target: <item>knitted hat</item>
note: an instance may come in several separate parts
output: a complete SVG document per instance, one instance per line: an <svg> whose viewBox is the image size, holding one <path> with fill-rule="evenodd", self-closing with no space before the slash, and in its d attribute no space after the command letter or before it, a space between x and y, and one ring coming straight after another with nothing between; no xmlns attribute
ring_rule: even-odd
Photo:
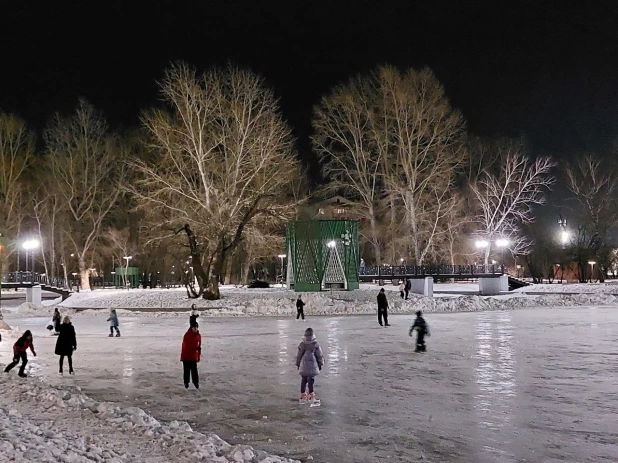
<svg viewBox="0 0 618 463"><path fill-rule="evenodd" d="M312 337L314 334L314 332L312 328L307 328L305 331L304 336L307 337Z"/></svg>
<svg viewBox="0 0 618 463"><path fill-rule="evenodd" d="M419 316L423 315L422 314L422 312L423 311L420 310L416 311L416 315Z"/></svg>

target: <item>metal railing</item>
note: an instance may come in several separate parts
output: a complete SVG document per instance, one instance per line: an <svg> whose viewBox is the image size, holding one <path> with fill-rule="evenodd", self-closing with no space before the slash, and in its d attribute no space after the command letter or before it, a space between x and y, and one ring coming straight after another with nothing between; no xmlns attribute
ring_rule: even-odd
<svg viewBox="0 0 618 463"><path fill-rule="evenodd" d="M372 277L395 277L416 276L420 277L425 276L449 276L453 275L458 276L495 275L500 275L504 274L504 268L500 265L428 265L424 266L402 265L382 265L378 266L366 266L360 268L360 276Z"/></svg>

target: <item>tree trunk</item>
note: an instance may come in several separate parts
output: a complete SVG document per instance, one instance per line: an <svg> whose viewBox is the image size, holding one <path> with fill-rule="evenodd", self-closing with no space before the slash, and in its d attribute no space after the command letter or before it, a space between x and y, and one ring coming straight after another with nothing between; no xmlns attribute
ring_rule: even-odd
<svg viewBox="0 0 618 463"><path fill-rule="evenodd" d="M232 256L230 256L230 257L227 261L225 267L224 284L227 285L231 284L231 280L232 260Z"/></svg>
<svg viewBox="0 0 618 463"><path fill-rule="evenodd" d="M375 217L373 207L371 207L369 211L370 215L370 224L371 236L372 244L374 248L374 253L377 266L381 265L381 253L378 239L377 238L377 229Z"/></svg>
<svg viewBox="0 0 618 463"><path fill-rule="evenodd" d="M86 267L86 264L83 255L80 255L79 260L80 285L81 286L80 290L90 290L89 271Z"/></svg>
<svg viewBox="0 0 618 463"><path fill-rule="evenodd" d="M413 252L412 260L414 265L422 265L422 261L419 261L420 253L420 248L418 232L418 227L416 215L415 205L411 193L406 193L407 197L407 205L408 203L407 213L408 217L407 218L410 233L411 233Z"/></svg>

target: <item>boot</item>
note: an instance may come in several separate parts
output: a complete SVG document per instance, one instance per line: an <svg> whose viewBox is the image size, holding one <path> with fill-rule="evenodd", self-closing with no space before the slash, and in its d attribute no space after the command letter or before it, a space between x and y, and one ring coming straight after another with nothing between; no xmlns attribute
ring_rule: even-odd
<svg viewBox="0 0 618 463"><path fill-rule="evenodd" d="M308 397L306 393L301 393L299 401L299 403L303 404L307 403L308 399Z"/></svg>
<svg viewBox="0 0 618 463"><path fill-rule="evenodd" d="M111 333L107 336L109 337L113 337L113 334Z"/></svg>
<svg viewBox="0 0 618 463"><path fill-rule="evenodd" d="M311 392L308 397L308 401L313 404L314 403L319 403L320 401L316 396L314 392Z"/></svg>
<svg viewBox="0 0 618 463"><path fill-rule="evenodd" d="M25 373L21 372L17 374L19 375L17 376L24 378L28 377L27 376Z"/></svg>
<svg viewBox="0 0 618 463"><path fill-rule="evenodd" d="M121 336L119 331L118 333L117 331L116 337L120 337Z"/></svg>

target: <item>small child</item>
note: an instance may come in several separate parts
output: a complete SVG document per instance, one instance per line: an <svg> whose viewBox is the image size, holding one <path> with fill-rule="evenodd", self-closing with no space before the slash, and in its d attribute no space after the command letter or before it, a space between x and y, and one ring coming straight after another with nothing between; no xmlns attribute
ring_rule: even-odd
<svg viewBox="0 0 618 463"><path fill-rule="evenodd" d="M118 317L115 309L111 309L110 317L106 320L110 322L110 333L108 337L113 337L114 330L115 328L116 333L116 337L120 337L119 324Z"/></svg>
<svg viewBox="0 0 618 463"><path fill-rule="evenodd" d="M299 344L296 359L296 365L302 378L301 381L301 388L300 403L305 403L309 400L313 404L319 402L314 393L314 381L319 372L322 368L324 363L322 351L317 341L312 328L306 328L302 342ZM308 385L308 395L305 393Z"/></svg>
<svg viewBox="0 0 618 463"><path fill-rule="evenodd" d="M195 304L192 304L191 308L190 317L190 327L197 323L197 319L199 316L199 312L197 309Z"/></svg>
<svg viewBox="0 0 618 463"><path fill-rule="evenodd" d="M426 352L426 346L424 340L425 336L430 336L428 325L422 316L422 311L416 311L416 318L414 322L409 331L409 336L413 336L413 332L416 328L417 332L416 348L415 351L417 353L422 352Z"/></svg>
<svg viewBox="0 0 618 463"><path fill-rule="evenodd" d="M304 309L305 302L302 299L301 295L299 295L296 302L297 314L296 318L297 320L302 317L303 322L305 320Z"/></svg>
<svg viewBox="0 0 618 463"><path fill-rule="evenodd" d="M28 362L26 349L30 348L34 357L36 357L36 353L33 346L33 337L31 331L27 330L15 343L13 347L13 360L3 371L7 373L18 364L21 359L22 363L19 370L18 376L25 378L27 376L25 373L25 368Z"/></svg>

